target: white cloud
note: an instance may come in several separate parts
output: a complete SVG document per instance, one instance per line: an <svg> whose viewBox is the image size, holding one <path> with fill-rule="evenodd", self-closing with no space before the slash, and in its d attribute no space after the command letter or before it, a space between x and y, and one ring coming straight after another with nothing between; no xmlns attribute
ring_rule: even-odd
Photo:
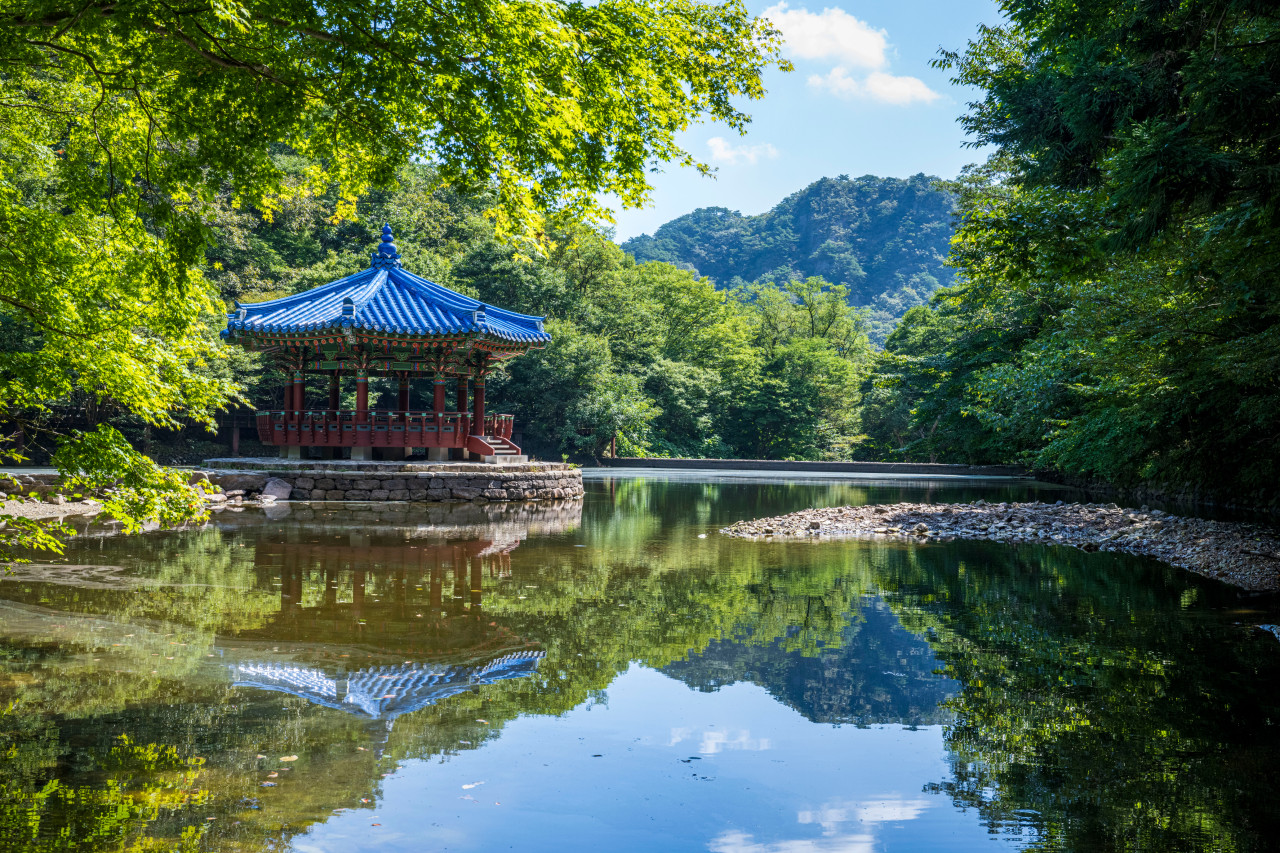
<svg viewBox="0 0 1280 853"><path fill-rule="evenodd" d="M775 159L779 153L775 147L767 143L749 146L745 145L734 146L722 137L713 137L707 141L707 145L710 150L710 158L713 162L731 166L741 163L754 164L763 159Z"/></svg>
<svg viewBox="0 0 1280 853"><path fill-rule="evenodd" d="M915 102L932 102L941 96L932 90L922 81L915 77L894 75L877 71L860 80L851 76L845 67L837 66L825 75L811 75L806 82L810 87L827 90L840 97L850 99L869 99L897 105L906 105Z"/></svg>
<svg viewBox="0 0 1280 853"><path fill-rule="evenodd" d="M874 69L883 68L887 63L888 36L884 30L878 30L838 8L826 8L820 13L813 13L805 9L790 9L785 1L768 8L763 14L783 33L788 52L797 57L805 59L834 59L851 66Z"/></svg>
<svg viewBox="0 0 1280 853"><path fill-rule="evenodd" d="M858 19L839 8L824 8L819 14L803 8L790 8L786 2L778 2L763 13L782 32L787 52L798 59L835 61L836 65L825 74L813 74L808 79L809 85L843 98L872 100L895 105L906 105L919 102L928 103L941 97L918 78L888 73L890 47L887 32ZM851 74L850 69L866 72L866 76Z"/></svg>

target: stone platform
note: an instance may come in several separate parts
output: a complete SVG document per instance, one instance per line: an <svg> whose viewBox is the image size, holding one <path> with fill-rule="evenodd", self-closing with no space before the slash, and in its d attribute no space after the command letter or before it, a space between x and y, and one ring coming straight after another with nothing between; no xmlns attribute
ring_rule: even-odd
<svg viewBox="0 0 1280 853"><path fill-rule="evenodd" d="M574 466L557 462L484 463L480 462L307 460L248 458L206 459L202 470L214 484L227 491L238 490L248 493L262 490L270 479L279 479L292 488L287 500L328 501L497 501L574 499L583 496L581 471Z"/></svg>

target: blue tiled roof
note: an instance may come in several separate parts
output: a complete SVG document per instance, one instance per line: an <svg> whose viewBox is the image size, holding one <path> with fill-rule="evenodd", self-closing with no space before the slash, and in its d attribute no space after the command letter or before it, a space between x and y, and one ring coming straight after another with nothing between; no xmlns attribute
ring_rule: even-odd
<svg viewBox="0 0 1280 853"><path fill-rule="evenodd" d="M355 331L409 335L436 335L480 333L511 342L534 344L548 342L551 336L543 330L542 318L493 307L414 275L401 267L389 226L385 226L380 250L373 255L372 268L295 295L261 303L236 303L236 310L229 314L225 337L233 330L260 334L305 332L348 328Z"/></svg>

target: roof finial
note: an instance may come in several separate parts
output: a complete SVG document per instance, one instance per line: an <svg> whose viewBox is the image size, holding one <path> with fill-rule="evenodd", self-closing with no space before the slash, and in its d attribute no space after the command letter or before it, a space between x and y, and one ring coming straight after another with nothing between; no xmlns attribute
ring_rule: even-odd
<svg viewBox="0 0 1280 853"><path fill-rule="evenodd" d="M395 245L391 227L388 223L383 226L380 246L372 258L372 266L379 267L400 266L399 261L400 256Z"/></svg>

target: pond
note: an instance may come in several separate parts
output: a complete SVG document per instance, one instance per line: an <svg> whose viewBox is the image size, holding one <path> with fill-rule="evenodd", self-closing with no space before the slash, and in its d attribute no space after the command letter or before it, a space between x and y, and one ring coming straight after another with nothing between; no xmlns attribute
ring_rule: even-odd
<svg viewBox="0 0 1280 853"><path fill-rule="evenodd" d="M1027 483L792 481L782 478L654 476L588 478L585 501L540 505L297 505L219 515L204 528L129 537L84 535L55 563L21 567L0 581L0 850L475 851L657 850L768 853L945 850L1272 850L1279 837L1280 643L1262 626L1279 621L1273 603L1148 560L1055 547L987 543L747 542L718 535L726 523L813 506L921 500L1057 499L1065 493Z"/></svg>

